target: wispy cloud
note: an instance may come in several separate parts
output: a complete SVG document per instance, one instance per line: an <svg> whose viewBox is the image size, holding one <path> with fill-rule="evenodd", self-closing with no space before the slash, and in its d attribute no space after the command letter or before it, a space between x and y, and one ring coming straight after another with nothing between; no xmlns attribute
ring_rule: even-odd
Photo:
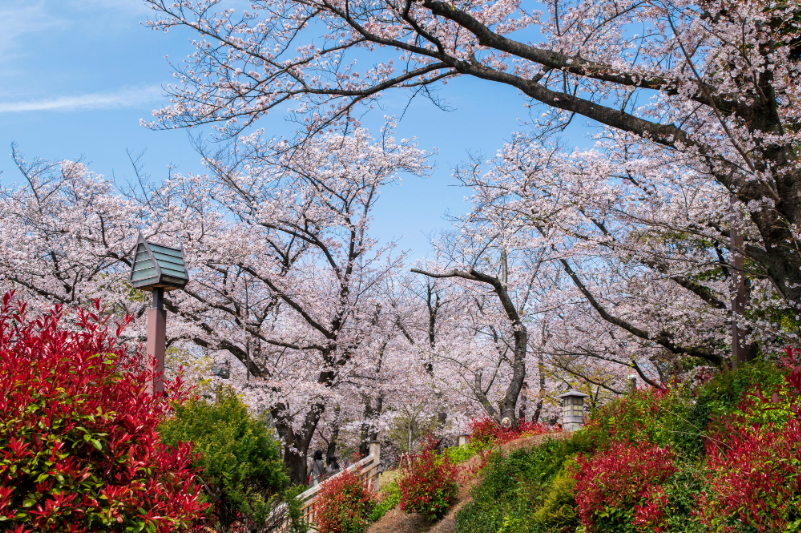
<svg viewBox="0 0 801 533"><path fill-rule="evenodd" d="M137 107L156 102L162 98L162 90L160 86L152 85L143 87L125 88L114 92L100 93L94 93L72 96L64 96L12 102L0 102L0 113L13 113L39 111L69 111L126 108Z"/></svg>
<svg viewBox="0 0 801 533"><path fill-rule="evenodd" d="M48 11L42 1L22 3L16 5L0 7L0 18L3 22L3 30L0 34L0 61L5 62L8 55L12 55L16 51L25 50L27 41L23 36L27 34L43 32L51 32L66 28L69 23Z"/></svg>

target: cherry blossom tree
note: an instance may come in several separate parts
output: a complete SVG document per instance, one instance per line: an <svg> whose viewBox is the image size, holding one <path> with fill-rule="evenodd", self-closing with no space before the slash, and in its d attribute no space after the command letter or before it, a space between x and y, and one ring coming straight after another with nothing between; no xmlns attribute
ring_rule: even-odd
<svg viewBox="0 0 801 533"><path fill-rule="evenodd" d="M16 158L27 185L3 191L0 242L4 252L0 269L3 283L41 301L81 305L89 298L102 298L110 312L142 314L149 302L127 284L131 250L140 229L151 241L184 245L191 279L185 290L168 293L165 303L171 314L168 335L171 353L183 363L189 359L233 361L232 380L254 409L267 409L285 443L284 456L296 482L306 482L305 457L322 416L334 406L344 422L362 424L369 436L376 434L369 422L382 414L382 384L403 369L402 354L382 355L392 332L384 332L379 285L398 270L403 256L393 253L391 245L379 247L369 235L370 216L381 189L402 173L426 173L426 155L409 141L396 142L387 128L376 141L361 129L348 136L328 134L300 147L255 136L224 152L206 158L212 176L173 175L163 185L152 187L142 180L143 188L123 196L106 180L77 163L26 162L17 153Z"/></svg>
<svg viewBox="0 0 801 533"><path fill-rule="evenodd" d="M160 225L154 214L153 205L146 205L121 193L114 182L92 172L80 161L51 161L40 159L26 160L16 146L12 146L12 157L19 171L20 184L0 190L0 290L13 291L31 307L44 311L57 304L72 310L93 305L95 299L101 300L104 313L116 315L121 322L128 315L134 318L120 335L124 341L142 342L146 341L146 312L150 304L149 295L133 289L128 281L137 236L140 231L148 238L159 235ZM203 356L182 340L187 337L187 322L175 316L168 321L167 330L168 361L166 371L172 378L182 367L186 377L195 377L194 382L201 382L208 369ZM172 240L165 244L176 245Z"/></svg>
<svg viewBox="0 0 801 533"><path fill-rule="evenodd" d="M463 232L504 243L507 248L533 257L544 253L545 271L563 276L538 301L554 310L549 320L551 365L614 393L620 393L626 366L647 383L655 384L700 363L715 366L730 363L730 328L733 312L727 299L731 280L738 274L728 247L731 218L726 189L696 174L688 159L666 160L647 150L633 151L625 136L610 136L598 144L604 150L566 151L555 144L521 135L502 149L495 159L485 163L476 160L460 169L456 176L474 191L472 212L461 220ZM779 343L798 337L791 320L786 326L760 318L775 312L776 294L766 272L756 263L748 262L745 272L751 304L747 325L750 336L749 349L753 355L759 346L767 353ZM757 227L746 220L741 224L746 246L760 239Z"/></svg>
<svg viewBox="0 0 801 533"><path fill-rule="evenodd" d="M178 84L169 88L174 104L157 112L154 126L179 127L216 122L222 135L234 135L272 110L299 102L294 109L310 132L352 115L360 104L370 105L392 88L431 96L433 88L466 75L518 89L522 101L543 104L553 112L531 124L538 132L561 128L579 114L604 127L633 151L648 151L663 162L681 158L699 181L730 193L756 229L755 239L739 251L758 266L780 297L794 306L801 295L801 256L798 245L798 227L801 222L801 183L797 152L799 40L798 6L779 0L751 0L743 2L592 0L549 0L541 4L489 0L478 2L404 1L255 0L240 14L222 0L146 1L156 11L151 26L161 31L184 26L197 34L195 54L177 70ZM361 53L380 50L387 59L359 69L355 60ZM712 211L729 206L728 196L719 197Z"/></svg>
<svg viewBox="0 0 801 533"><path fill-rule="evenodd" d="M535 285L541 282L540 271L542 254L528 254L528 250L510 250L502 234L495 234L489 226L476 225L464 228L461 233L443 237L440 246L440 254L448 264L412 269L412 273L420 274L432 280L457 280L457 291L451 295L462 312L459 327L449 332L452 339L442 339L437 346L434 342L433 329L440 314L441 298L429 280L425 285L425 301L428 312L428 349L455 364L464 378L469 375L468 383L472 394L488 415L502 425L516 425L518 401L526 379L530 339L527 325L535 321L538 314ZM493 387L503 387L504 391L496 404L487 395ZM464 346L460 348L454 346L454 339L462 339ZM540 391L544 389L543 376L540 372ZM541 402L535 414L542 410ZM460 352L467 358L456 356ZM406 337L412 342L411 334Z"/></svg>
<svg viewBox="0 0 801 533"><path fill-rule="evenodd" d="M83 163L70 161L54 162L40 159L26 160L16 146L12 146L12 157L23 181L20 185L0 189L0 283L3 291L15 290L31 304L46 309L55 304L75 306L88 304L90 299L102 298L108 308L122 315L129 314L140 316L146 307L127 282L131 261L130 253L138 232L146 222L147 214L140 206L121 197L111 182L91 173Z"/></svg>
<svg viewBox="0 0 801 533"><path fill-rule="evenodd" d="M185 290L171 294L166 306L192 325L186 337L197 345L232 356L243 365L238 385L252 404L267 407L285 444L284 459L295 482L307 482L306 456L324 413L335 406L348 416L354 411L337 389L372 380L381 370L380 308L377 288L383 279L396 271L402 258L392 255L391 245L380 247L369 235L370 216L382 188L402 173L421 174L427 172L426 155L409 141L395 142L388 127L375 142L365 130L357 129L351 135L325 134L297 147L280 140L264 140L259 134L242 139L227 151L205 155L211 176L175 175L156 191L145 191L149 202L159 202L161 235L183 241L194 277ZM354 394L357 403L364 403L364 395Z"/></svg>

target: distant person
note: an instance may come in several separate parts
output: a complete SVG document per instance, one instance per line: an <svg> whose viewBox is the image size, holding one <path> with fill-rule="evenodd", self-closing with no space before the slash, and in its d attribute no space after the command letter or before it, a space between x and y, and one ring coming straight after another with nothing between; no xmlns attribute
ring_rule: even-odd
<svg viewBox="0 0 801 533"><path fill-rule="evenodd" d="M341 470L341 468L336 457L334 456L329 458L327 470L328 476L329 477L333 476Z"/></svg>
<svg viewBox="0 0 801 533"><path fill-rule="evenodd" d="M314 451L314 453L309 482L310 487L315 487L326 478L326 466L323 460L323 455L321 450Z"/></svg>

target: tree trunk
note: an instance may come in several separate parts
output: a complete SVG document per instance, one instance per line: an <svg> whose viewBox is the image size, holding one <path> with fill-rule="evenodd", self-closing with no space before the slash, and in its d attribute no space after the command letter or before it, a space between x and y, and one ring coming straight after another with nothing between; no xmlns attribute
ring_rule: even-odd
<svg viewBox="0 0 801 533"><path fill-rule="evenodd" d="M285 444L284 449L284 463L291 481L293 484L306 485L309 483L309 478L307 466L308 447L300 453L291 449L291 445Z"/></svg>
<svg viewBox="0 0 801 533"><path fill-rule="evenodd" d="M326 460L327 464L330 464L333 458L336 457L336 451L340 429L340 422L339 418L340 412L340 408L338 405L335 409L335 419L334 426L332 430L330 440L328 441L326 453Z"/></svg>
<svg viewBox="0 0 801 533"><path fill-rule="evenodd" d="M369 421L372 419L373 409L371 404L371 400L368 396L364 398L365 403L363 413L362 423L360 428L360 432L359 455L362 457L366 457L369 453L370 429L370 425Z"/></svg>
<svg viewBox="0 0 801 533"><path fill-rule="evenodd" d="M433 273L417 269L410 269L414 273L418 273L433 278L446 278L455 277L485 283L491 285L499 299L513 330L514 346L514 359L512 365L513 374L505 395L499 406L500 413L493 413L494 409L486 400L480 390L475 391L480 401L489 415L493 417L499 423L507 427L515 427L517 423L516 406L526 375L525 361L528 341L527 331L509 294L504 283L496 277L479 272L474 269L468 271L454 270L443 273Z"/></svg>
<svg viewBox="0 0 801 533"><path fill-rule="evenodd" d="M518 417L519 421L526 421L527 401L528 388L527 383L524 382L521 390L519 411L518 412Z"/></svg>
<svg viewBox="0 0 801 533"><path fill-rule="evenodd" d="M311 406L305 417L303 425L298 432L293 431L291 423L282 416L276 419L277 428L283 426L285 434L283 460L292 484L308 484L309 476L307 465L308 451L314 432L325 409L325 405L319 402ZM280 405L276 410L280 410Z"/></svg>
<svg viewBox="0 0 801 533"><path fill-rule="evenodd" d="M536 423L539 422L544 402L546 385L544 370L544 357L543 352L541 349L538 354L538 362L539 384L538 398L535 409L535 412L532 418L532 422Z"/></svg>
<svg viewBox="0 0 801 533"><path fill-rule="evenodd" d="M366 397L363 418L363 422L360 429L360 437L359 454L363 457L369 456L369 446L370 442L377 439L378 433L374 426L371 422L377 417L381 415L383 404L383 394L379 394L376 400L375 409L372 405L372 400Z"/></svg>

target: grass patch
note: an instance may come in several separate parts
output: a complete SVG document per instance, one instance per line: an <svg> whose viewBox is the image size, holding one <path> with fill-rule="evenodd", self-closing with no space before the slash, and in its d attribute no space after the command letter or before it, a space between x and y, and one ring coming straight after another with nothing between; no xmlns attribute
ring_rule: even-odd
<svg viewBox="0 0 801 533"><path fill-rule="evenodd" d="M575 512L569 512L576 506L572 496L572 479L566 465L570 463L569 459L581 451L589 451L592 447L590 436L583 432L578 432L568 440L548 439L539 446L525 449L516 450L506 455L499 452L492 453L483 472L485 478L471 492L473 500L465 505L456 515L457 532L467 533L558 532L564 530L574 531L578 523Z"/></svg>
<svg viewBox="0 0 801 533"><path fill-rule="evenodd" d="M397 482L393 481L386 486L380 489L382 499L379 502L373 509L370 516L370 520L373 522L377 521L383 517L386 513L400 503L400 491Z"/></svg>
<svg viewBox="0 0 801 533"><path fill-rule="evenodd" d="M445 454L452 464L458 464L464 462L473 457L479 452L479 447L475 446L472 443L461 446L456 446L445 449Z"/></svg>

